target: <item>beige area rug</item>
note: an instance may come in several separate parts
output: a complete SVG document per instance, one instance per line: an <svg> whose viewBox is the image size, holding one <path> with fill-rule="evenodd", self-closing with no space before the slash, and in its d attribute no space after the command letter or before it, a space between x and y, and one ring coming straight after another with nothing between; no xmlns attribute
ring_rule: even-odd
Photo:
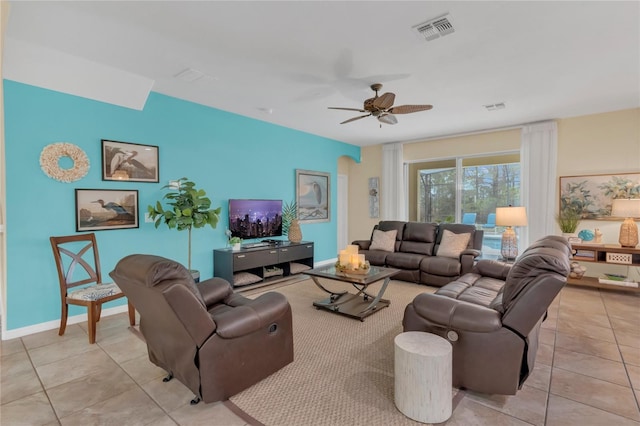
<svg viewBox="0 0 640 426"><path fill-rule="evenodd" d="M403 331L401 323L405 306L419 293L433 291L432 288L399 281L391 281L384 296L392 302L390 306L366 318L364 322L312 307L312 301L325 298L326 294L309 279L274 289L287 297L293 309L294 339L294 362L250 388L232 397L230 401L257 420L268 426L311 425L412 425L421 424L404 416L394 405L394 337ZM335 291L347 290L348 284L324 280L322 284ZM370 294L376 294L382 283L370 286Z"/></svg>

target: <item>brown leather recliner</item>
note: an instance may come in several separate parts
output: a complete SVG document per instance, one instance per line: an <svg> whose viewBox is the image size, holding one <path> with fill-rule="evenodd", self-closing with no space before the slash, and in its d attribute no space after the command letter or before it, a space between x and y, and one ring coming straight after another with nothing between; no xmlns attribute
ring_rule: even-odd
<svg viewBox="0 0 640 426"><path fill-rule="evenodd" d="M447 338L453 346L453 383L455 387L491 394L514 395L533 369L538 346L538 335L548 307L566 283L566 279L570 271L571 248L566 239L558 236L548 236L539 240L526 249L513 265L487 260L479 260L471 272L440 288L433 294L420 294L406 307L403 322L404 331L425 331Z"/></svg>
<svg viewBox="0 0 640 426"><path fill-rule="evenodd" d="M187 269L178 263L158 256L134 254L120 260L110 275L140 314L140 329L146 341L150 361L168 372L168 379L175 377L197 396L191 403L196 403L201 399L207 402L224 400L258 382L293 361L292 313L289 303L282 294L274 292L266 293L252 300L233 292L231 285L221 278L212 278L196 285Z"/></svg>

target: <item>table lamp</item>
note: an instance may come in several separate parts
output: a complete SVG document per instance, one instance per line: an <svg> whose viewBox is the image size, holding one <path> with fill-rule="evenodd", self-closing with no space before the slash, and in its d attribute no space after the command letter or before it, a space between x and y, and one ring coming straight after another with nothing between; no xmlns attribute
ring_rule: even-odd
<svg viewBox="0 0 640 426"><path fill-rule="evenodd" d="M506 207L496 207L496 226L507 226L502 235L501 248L501 254L504 259L515 259L518 254L517 236L513 228L515 226L527 226L527 219L526 212L524 207L517 207L510 206Z"/></svg>
<svg viewBox="0 0 640 426"><path fill-rule="evenodd" d="M614 199L612 205L612 211L611 216L616 217L621 217L625 218L620 228L619 238L619 242L622 247L635 247L638 243L638 227L634 221L634 218L640 218L640 199Z"/></svg>

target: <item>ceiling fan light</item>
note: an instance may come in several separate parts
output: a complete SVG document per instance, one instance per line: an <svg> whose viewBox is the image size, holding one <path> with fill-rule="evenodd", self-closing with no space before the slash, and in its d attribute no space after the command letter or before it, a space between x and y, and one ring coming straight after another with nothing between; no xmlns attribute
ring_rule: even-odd
<svg viewBox="0 0 640 426"><path fill-rule="evenodd" d="M390 114L385 114L378 116L378 120L383 123L393 125L393 124L397 124L397 119L394 115Z"/></svg>

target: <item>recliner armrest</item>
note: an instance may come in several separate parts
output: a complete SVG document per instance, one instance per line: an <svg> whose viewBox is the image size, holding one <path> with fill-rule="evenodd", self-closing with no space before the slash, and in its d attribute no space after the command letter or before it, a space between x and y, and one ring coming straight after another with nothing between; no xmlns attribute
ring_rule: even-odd
<svg viewBox="0 0 640 426"><path fill-rule="evenodd" d="M460 264L461 264L460 275L464 275L472 270L475 260L480 254L481 256L481 251L476 249L469 249L469 248L462 251L459 258Z"/></svg>
<svg viewBox="0 0 640 426"><path fill-rule="evenodd" d="M262 295L245 305L235 307L220 313L211 315L217 326L216 332L220 337L229 339L243 336L258 330L262 327L267 327L282 316L289 309L289 304L285 296L279 293L271 292Z"/></svg>
<svg viewBox="0 0 640 426"><path fill-rule="evenodd" d="M467 255L470 255L474 257L475 258L481 255L482 252L480 250L472 249L468 249L470 248L463 250L460 255L460 257Z"/></svg>
<svg viewBox="0 0 640 426"><path fill-rule="evenodd" d="M233 290L229 282L219 277L215 277L201 282L196 285L205 303L205 306L208 308L217 303L221 302L233 292Z"/></svg>
<svg viewBox="0 0 640 426"><path fill-rule="evenodd" d="M368 250L371 244L371 241L369 240L357 240L352 242L353 245L358 245L360 250Z"/></svg>
<svg viewBox="0 0 640 426"><path fill-rule="evenodd" d="M457 330L465 330L475 332L491 332L502 328L501 315L495 310L471 303L454 299L436 294L424 293L419 295L414 299L413 304L416 313L434 324L441 325L443 328Z"/></svg>

